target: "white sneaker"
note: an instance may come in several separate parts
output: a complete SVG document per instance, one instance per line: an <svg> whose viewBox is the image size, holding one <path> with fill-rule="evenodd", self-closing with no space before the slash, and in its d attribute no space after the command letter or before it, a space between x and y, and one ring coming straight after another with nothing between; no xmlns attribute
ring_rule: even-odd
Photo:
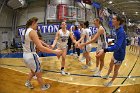
<svg viewBox="0 0 140 93"><path fill-rule="evenodd" d="M98 67L97 67L94 69L90 71L93 72L99 71Z"/></svg>
<svg viewBox="0 0 140 93"><path fill-rule="evenodd" d="M32 77L34 78L32 79L37 79L36 75Z"/></svg>
<svg viewBox="0 0 140 93"><path fill-rule="evenodd" d="M80 62L84 62L85 61L85 57L82 57L80 60Z"/></svg>
<svg viewBox="0 0 140 93"><path fill-rule="evenodd" d="M33 89L34 88L30 82L28 81L26 81L25 84L25 86L31 89Z"/></svg>
<svg viewBox="0 0 140 93"><path fill-rule="evenodd" d="M41 87L42 90L46 90L50 88L50 84L46 84Z"/></svg>
<svg viewBox="0 0 140 93"><path fill-rule="evenodd" d="M101 72L102 71L99 71L95 73L94 76L100 76Z"/></svg>
<svg viewBox="0 0 140 93"><path fill-rule="evenodd" d="M91 66L92 64L91 60L88 64L88 66Z"/></svg>
<svg viewBox="0 0 140 93"><path fill-rule="evenodd" d="M106 75L101 77L104 79L108 79L109 77L109 75Z"/></svg>
<svg viewBox="0 0 140 93"><path fill-rule="evenodd" d="M61 70L61 74L64 75L66 75L66 72L63 70Z"/></svg>
<svg viewBox="0 0 140 93"><path fill-rule="evenodd" d="M88 67L89 66L86 65L82 66L82 69L87 69Z"/></svg>
<svg viewBox="0 0 140 93"><path fill-rule="evenodd" d="M113 83L112 81L105 83L104 86L109 87L111 87Z"/></svg>

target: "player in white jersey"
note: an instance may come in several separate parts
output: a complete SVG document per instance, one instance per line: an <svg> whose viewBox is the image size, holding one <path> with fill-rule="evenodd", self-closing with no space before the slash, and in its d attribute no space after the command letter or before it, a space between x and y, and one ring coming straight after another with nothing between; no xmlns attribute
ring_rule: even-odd
<svg viewBox="0 0 140 93"><path fill-rule="evenodd" d="M79 24L79 29L81 33L81 38L84 33L84 24L82 23ZM84 43L84 40L82 40L81 43Z"/></svg>
<svg viewBox="0 0 140 93"><path fill-rule="evenodd" d="M53 50L43 46L40 40L39 39L39 38L36 31L37 27L37 24L38 18L34 17L30 19L29 19L26 24L26 30L25 30L23 35L22 33L23 37L22 35L23 49L23 58L26 65L31 71L29 74L28 78L25 84L25 86L26 86L31 89L33 88L32 84L29 82L31 81L33 76L36 76L37 78L37 80L40 85L42 90L45 90L49 88L51 86L48 84L44 84L43 81L42 76L39 59L38 60L38 55L37 55L35 47L37 46L37 47L40 51L50 53L54 53L58 55L61 55L62 53L62 51L58 50Z"/></svg>
<svg viewBox="0 0 140 93"><path fill-rule="evenodd" d="M85 24L81 23L79 25L79 29L81 33L81 38L82 36L84 33L83 34L84 28L83 29L84 25ZM80 62L84 62L85 58L83 54L80 60L80 57L79 60ZM82 40L81 43L84 43L84 40Z"/></svg>
<svg viewBox="0 0 140 93"><path fill-rule="evenodd" d="M135 37L131 37L131 44L129 50L133 52L133 51L135 47L134 48L135 42Z"/></svg>
<svg viewBox="0 0 140 93"><path fill-rule="evenodd" d="M95 18L93 21L94 25L98 28L98 30L94 37L93 36L92 40L89 41L80 45L80 47L82 47L86 45L91 44L91 43L96 41L98 38L98 45L96 53L100 50L105 48L109 46L108 45L106 39L106 34L105 29L101 26L101 22L99 18ZM100 76L101 71L104 65L104 60L105 54L103 55L99 58L100 57L96 57L96 68L93 70L91 71L97 71L94 75L96 76ZM100 63L100 69L98 70L98 67Z"/></svg>
<svg viewBox="0 0 140 93"><path fill-rule="evenodd" d="M138 36L135 36L134 41L134 53L137 54L138 50Z"/></svg>
<svg viewBox="0 0 140 93"><path fill-rule="evenodd" d="M66 72L64 70L65 64L65 60L67 52L67 46L69 35L70 37L75 44L76 42L76 41L73 37L72 33L66 29L67 25L66 22L62 22L61 25L62 30L61 28L56 34L55 39L52 45L52 48L54 48L57 43L57 49L62 50L63 51L62 56L61 69L61 73L62 75L66 75ZM60 56L57 57L60 58Z"/></svg>
<svg viewBox="0 0 140 93"><path fill-rule="evenodd" d="M85 43L91 40L92 35L92 31L87 27L89 27L89 23L87 20L85 23L84 21L84 26L83 33L80 39L80 40L77 41L77 43L79 43L83 40L84 40L84 44ZM86 65L85 65L81 68L85 69L89 68L87 67L91 65L91 64L90 60L91 62L91 58L89 54L91 50L92 47L90 43L89 45L86 45L83 49L83 55L86 59Z"/></svg>

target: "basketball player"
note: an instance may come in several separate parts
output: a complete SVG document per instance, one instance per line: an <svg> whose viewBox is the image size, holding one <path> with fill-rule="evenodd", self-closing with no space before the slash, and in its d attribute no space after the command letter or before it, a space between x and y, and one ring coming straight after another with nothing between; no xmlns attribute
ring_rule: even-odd
<svg viewBox="0 0 140 93"><path fill-rule="evenodd" d="M22 40L23 44L23 58L26 65L31 71L29 74L28 78L25 84L25 86L26 86L31 89L33 89L33 87L30 81L31 81L33 76L36 76L37 78L37 80L40 85L42 90L45 90L49 88L51 86L48 84L44 84L43 82L41 70L40 65L39 58L36 52L35 47L36 45L38 49L43 52L52 53L59 55L63 54L62 53L62 51L60 50L53 50L43 46L40 41L36 31L37 27L37 24L38 18L34 17L30 19L29 19L26 24L26 30L22 33L23 37L22 39L23 41Z"/></svg>
<svg viewBox="0 0 140 93"><path fill-rule="evenodd" d="M138 47L138 36L135 36L134 41L134 50L135 48L134 53L137 54L138 50L139 52Z"/></svg>
<svg viewBox="0 0 140 93"><path fill-rule="evenodd" d="M73 30L74 37L76 40L77 42L80 38L80 34L81 34L77 26L75 24L74 27L74 32ZM78 58L79 60L80 54L80 49L74 46L74 54L76 49L76 54L77 52L76 58Z"/></svg>
<svg viewBox="0 0 140 93"><path fill-rule="evenodd" d="M140 36L139 34L138 40L138 44L139 52L138 56L140 57Z"/></svg>
<svg viewBox="0 0 140 93"><path fill-rule="evenodd" d="M114 27L115 27L116 37L115 35L115 40L114 44L115 42L114 46L111 46L107 48L103 49L99 51L98 52L96 56L97 57L101 57L99 56L105 55L106 52L114 52L113 56L111 60L109 69L107 75L103 76L104 80L105 79L109 78L109 76L114 66L114 70L113 79L112 77L111 81L108 82L103 85L110 87L108 86L110 86L114 83L113 82L117 76L118 75L118 71L125 57L126 45L126 37L125 32L122 26L121 25L123 22L121 17L117 15L113 16L112 22Z"/></svg>
<svg viewBox="0 0 140 93"><path fill-rule="evenodd" d="M81 42L83 40L84 40L84 44L85 43L91 40L92 34L92 32L89 28L89 22L87 21L85 22L84 23L84 28L82 38L81 36L80 40L77 41L77 44ZM86 45L83 50L83 55L86 59L86 65L85 65L81 68L86 69L87 69L89 65L90 67L91 63L91 58L89 54L91 50L92 47L90 43L89 45ZM77 45L76 44L76 46L77 46Z"/></svg>
<svg viewBox="0 0 140 93"><path fill-rule="evenodd" d="M69 35L72 40L74 44L75 42L76 44L76 41L73 36L73 34L66 29L67 25L66 22L62 22L61 24L61 28L56 34L55 39L52 45L52 48L54 48L57 43L57 49L62 50L63 51L62 56L61 69L61 73L62 75L66 75L66 72L64 70L65 64L65 60L67 52L67 46ZM60 56L57 57L60 58Z"/></svg>
<svg viewBox="0 0 140 93"><path fill-rule="evenodd" d="M106 34L105 29L101 26L101 22L99 18L95 18L93 21L93 23L98 29L97 33L96 33L92 39L92 40L89 41L85 43L81 44L81 48L82 47L86 45L91 44L91 43L96 41L98 38L98 45L96 53L100 50L106 48L107 48L108 45L106 39ZM95 72L95 71L97 72L93 75L98 76L100 76L100 74L104 65L104 60L105 54L99 57L96 57L96 68L93 70L91 70ZM98 67L100 64L100 69L98 69Z"/></svg>
<svg viewBox="0 0 140 93"><path fill-rule="evenodd" d="M134 44L135 38L133 37L131 37L131 44L129 50L133 52L134 48Z"/></svg>
<svg viewBox="0 0 140 93"><path fill-rule="evenodd" d="M84 27L83 29L84 25L83 23L80 23L79 26L78 26L81 33L81 37L80 35L81 38L82 36L84 33L83 34ZM84 62L85 58L82 54L81 60L79 57L79 61L81 62ZM84 40L82 40L81 43L84 43Z"/></svg>

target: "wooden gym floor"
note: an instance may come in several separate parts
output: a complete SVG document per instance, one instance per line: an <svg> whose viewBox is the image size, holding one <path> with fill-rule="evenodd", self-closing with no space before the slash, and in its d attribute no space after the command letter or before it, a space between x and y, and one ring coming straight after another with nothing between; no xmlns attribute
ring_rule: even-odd
<svg viewBox="0 0 140 93"><path fill-rule="evenodd" d="M51 84L51 88L46 91L41 91L41 90L36 80L33 80L32 82L35 88L32 90L29 89L24 86L27 76L28 71L29 73L29 69L25 67L24 63L22 58L1 58L0 61L0 88L0 93L65 93L113 93L140 93L140 69L139 71L140 65L140 57L129 52L128 53L128 48L127 50L126 57L119 71L119 74L117 78L114 82L112 87L104 87L103 84L111 79L113 73L112 72L110 76L111 76L109 80L105 80L99 77L93 77L94 72L89 71L95 67L95 52L91 53L92 59L92 63L93 63L91 67L85 70L81 68L85 63L79 62L75 57L68 55L67 54L66 61L66 71L71 73L72 74L66 76L62 76L60 73L60 65L61 59L59 60L55 57L50 57L40 58L43 71L43 79L44 77L46 83L50 83ZM110 60L112 56L112 53L107 53L105 59L105 65L101 75L102 76L106 74L109 66Z"/></svg>

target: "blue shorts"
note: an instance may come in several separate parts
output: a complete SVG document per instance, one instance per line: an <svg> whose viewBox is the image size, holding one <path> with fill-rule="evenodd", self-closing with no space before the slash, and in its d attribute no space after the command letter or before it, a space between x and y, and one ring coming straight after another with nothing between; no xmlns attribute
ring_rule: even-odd
<svg viewBox="0 0 140 93"><path fill-rule="evenodd" d="M123 61L120 61L116 60L113 56L112 59L113 60L115 65L121 65Z"/></svg>

